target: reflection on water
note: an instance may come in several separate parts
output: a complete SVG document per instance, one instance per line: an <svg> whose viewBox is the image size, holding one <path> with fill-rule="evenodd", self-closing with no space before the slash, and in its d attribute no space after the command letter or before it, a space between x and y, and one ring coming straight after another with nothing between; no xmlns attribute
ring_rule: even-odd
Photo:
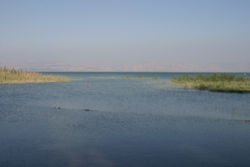
<svg viewBox="0 0 250 167"><path fill-rule="evenodd" d="M161 82L169 81L171 77L184 74L178 73L125 73L60 73L76 79L68 83L52 83L9 85L0 85L0 166L104 166L131 167L146 166L245 166L249 165L250 143L250 123L246 120L250 120L250 94L239 94L204 92L193 90L187 90L170 86L162 86ZM160 77L156 80L124 79L122 77L130 76L134 77L143 75L147 78ZM87 81L88 87L84 86Z"/></svg>

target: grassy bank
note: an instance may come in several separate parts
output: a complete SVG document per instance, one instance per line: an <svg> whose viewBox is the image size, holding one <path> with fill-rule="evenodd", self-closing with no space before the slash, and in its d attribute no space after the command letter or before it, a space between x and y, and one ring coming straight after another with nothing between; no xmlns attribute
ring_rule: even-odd
<svg viewBox="0 0 250 167"><path fill-rule="evenodd" d="M0 84L14 84L29 83L33 83L52 82L65 82L70 81L70 79L65 77L52 75L44 75L40 73L30 72L26 72L18 70L12 69L11 70L4 67L5 68L1 68L0 66Z"/></svg>
<svg viewBox="0 0 250 167"><path fill-rule="evenodd" d="M172 80L173 83L183 85L184 88L193 89L204 90L220 92L229 92L246 93L250 93L250 78L245 76L239 76L232 74L211 74L209 75L187 76L174 78Z"/></svg>

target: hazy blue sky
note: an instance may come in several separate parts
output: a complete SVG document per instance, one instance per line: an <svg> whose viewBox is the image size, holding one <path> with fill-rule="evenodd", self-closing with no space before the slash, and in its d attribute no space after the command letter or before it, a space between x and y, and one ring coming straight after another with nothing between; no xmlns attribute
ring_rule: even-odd
<svg viewBox="0 0 250 167"><path fill-rule="evenodd" d="M13 0L0 0L0 64L6 64L38 70L106 70L123 70L128 71L132 70L161 71L250 71L250 0L174 0L170 1L164 0L91 0L87 1L81 0Z"/></svg>

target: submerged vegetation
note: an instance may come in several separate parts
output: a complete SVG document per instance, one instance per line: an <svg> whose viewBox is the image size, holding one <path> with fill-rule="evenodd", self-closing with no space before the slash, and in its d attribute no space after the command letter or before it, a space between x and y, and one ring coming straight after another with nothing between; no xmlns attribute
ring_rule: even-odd
<svg viewBox="0 0 250 167"><path fill-rule="evenodd" d="M65 82L70 81L70 79L65 77L53 75L45 75L40 73L32 72L26 72L18 70L12 69L8 69L4 67L0 67L0 84L15 84L28 83L32 83L51 82Z"/></svg>
<svg viewBox="0 0 250 167"><path fill-rule="evenodd" d="M193 89L204 90L222 92L227 92L246 93L250 93L250 78L242 75L228 74L211 74L209 75L187 76L173 78L172 82L178 84L180 84L184 86L184 88Z"/></svg>
<svg viewBox="0 0 250 167"><path fill-rule="evenodd" d="M134 80L156 80L160 78L156 76L154 77L145 77L141 75L142 76L94 76L89 78L100 79L119 79Z"/></svg>
<svg viewBox="0 0 250 167"><path fill-rule="evenodd" d="M137 76L124 76L126 77L121 77L121 79L132 79L136 80L145 79L151 79L156 80L160 78L158 77L151 77Z"/></svg>

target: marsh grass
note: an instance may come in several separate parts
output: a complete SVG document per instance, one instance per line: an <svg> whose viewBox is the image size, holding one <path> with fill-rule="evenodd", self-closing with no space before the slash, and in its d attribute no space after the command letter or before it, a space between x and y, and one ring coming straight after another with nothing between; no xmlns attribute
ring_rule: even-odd
<svg viewBox="0 0 250 167"><path fill-rule="evenodd" d="M208 75L188 76L179 77L171 79L173 83L180 84L184 86L184 88L191 89L206 90L210 91L225 92L247 93L250 93L250 78L242 75L226 74L212 74Z"/></svg>
<svg viewBox="0 0 250 167"><path fill-rule="evenodd" d="M158 77L151 77L137 76L124 76L126 77L121 77L121 79L134 80L152 80L150 79L156 80L160 78Z"/></svg>
<svg viewBox="0 0 250 167"><path fill-rule="evenodd" d="M0 67L0 84L15 84L28 83L32 83L51 82L65 82L70 81L70 79L65 77L53 75L44 75L40 73L32 72L26 72L19 70L12 69L8 69L5 67Z"/></svg>

